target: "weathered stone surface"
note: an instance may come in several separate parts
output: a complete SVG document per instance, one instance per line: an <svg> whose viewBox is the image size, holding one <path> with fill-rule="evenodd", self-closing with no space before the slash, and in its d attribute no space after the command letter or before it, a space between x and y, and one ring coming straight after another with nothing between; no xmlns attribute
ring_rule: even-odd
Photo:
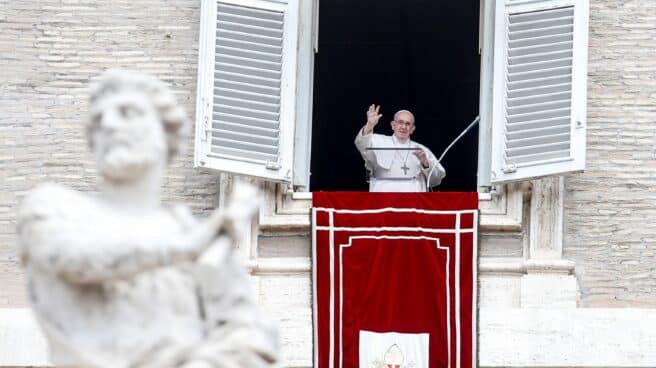
<svg viewBox="0 0 656 368"><path fill-rule="evenodd" d="M46 0L36 2L2 1L0 19L0 123L0 179L2 186L0 197L0 261L4 270L14 275L19 272L15 251L15 228L16 206L27 191L38 183L50 181L84 192L96 192L95 179L96 173L83 133L83 120L87 108L88 82L107 68L123 67L149 73L170 84L178 100L189 113L195 111L198 35L200 2L191 0L153 1L149 0L100 2L85 0L68 1ZM163 201L187 203L196 215L206 214L215 207L218 189L218 174L193 170L193 128L185 132L188 150L173 161L164 180ZM24 289L13 286L21 280L9 281L9 287L0 287L0 304L20 308L27 303Z"/></svg>
<svg viewBox="0 0 656 368"><path fill-rule="evenodd" d="M0 307L21 307L27 304L15 250L15 207L27 190L42 181L55 181L81 191L95 191L95 171L81 132L87 81L107 68L121 66L147 71L170 83L187 110L194 111L195 102L199 5L198 0L145 0L101 2L89 0L45 0L41 1L3 1L0 17L0 176ZM587 172L566 177L564 259L575 261L582 307L656 307L656 138L656 3L652 0L590 0L590 34L588 90L588 131ZM218 175L192 170L192 150L175 160L167 175L163 193L165 200L190 204L195 214L205 214L215 206L219 184ZM283 322L283 354L291 366L306 366L310 356L308 315L295 313L305 307L277 305L270 311ZM482 236L481 256L520 256L522 249L517 234L511 239ZM276 249L276 239L266 239L263 253L271 257L307 255L302 238L296 238L292 247ZM488 290L517 284L517 278L500 281ZM620 319L615 325L620 331L636 319ZM579 311L570 311L566 321L587 319L578 315ZM652 361L639 357L634 360L653 367ZM506 296L491 304L507 306ZM529 351L536 340L525 340ZM493 241L509 253L491 247ZM262 294L263 301L277 298ZM193 138L189 130L187 140L190 146ZM499 366L513 359L493 362ZM535 326L527 325L537 337ZM496 333L489 338L501 341Z"/></svg>
<svg viewBox="0 0 656 368"><path fill-rule="evenodd" d="M581 304L585 307L656 307L656 301L656 199L656 45L656 2L649 0L632 0L624 1L590 0L590 15L588 86L587 168L585 173L568 176L566 180L564 258L575 261L581 295Z"/></svg>

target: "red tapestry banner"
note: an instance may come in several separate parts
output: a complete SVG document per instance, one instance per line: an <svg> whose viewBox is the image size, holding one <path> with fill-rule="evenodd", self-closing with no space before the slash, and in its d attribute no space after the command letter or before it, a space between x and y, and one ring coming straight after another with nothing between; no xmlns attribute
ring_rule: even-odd
<svg viewBox="0 0 656 368"><path fill-rule="evenodd" d="M354 192L315 192L313 196L313 248L314 368L472 368L476 366L476 285L478 193L376 193Z"/></svg>

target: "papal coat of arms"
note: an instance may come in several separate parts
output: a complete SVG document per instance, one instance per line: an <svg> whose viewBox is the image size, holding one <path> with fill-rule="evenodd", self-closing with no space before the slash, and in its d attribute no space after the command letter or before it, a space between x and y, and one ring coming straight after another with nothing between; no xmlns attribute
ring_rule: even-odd
<svg viewBox="0 0 656 368"><path fill-rule="evenodd" d="M428 368L429 334L424 333L377 332L361 330L360 335L359 354L360 352L360 368Z"/></svg>

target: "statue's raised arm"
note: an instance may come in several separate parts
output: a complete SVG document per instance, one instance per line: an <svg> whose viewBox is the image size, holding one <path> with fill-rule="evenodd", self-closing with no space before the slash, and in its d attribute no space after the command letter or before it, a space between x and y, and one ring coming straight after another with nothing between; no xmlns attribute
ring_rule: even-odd
<svg viewBox="0 0 656 368"><path fill-rule="evenodd" d="M27 273L32 306L49 343L53 364L69 367L271 367L277 363L277 334L259 315L249 284L248 275L233 247L257 209L259 196L255 189L237 185L231 206L215 210L207 219L196 220L184 206L162 206L159 192L166 165L179 150L186 115L167 86L154 78L122 71L108 71L92 90L87 128L87 136L97 162L99 178L99 193L95 195L79 192L54 184L41 185L29 193L22 202L18 216L19 253Z"/></svg>

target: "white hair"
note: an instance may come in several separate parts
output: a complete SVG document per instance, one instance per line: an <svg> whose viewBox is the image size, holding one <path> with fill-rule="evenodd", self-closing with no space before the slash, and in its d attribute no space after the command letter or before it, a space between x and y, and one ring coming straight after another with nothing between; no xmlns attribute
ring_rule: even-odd
<svg viewBox="0 0 656 368"><path fill-rule="evenodd" d="M415 118L413 113L407 110L403 109L398 111L394 114L394 115L393 119L396 121L399 114L404 113L405 113L409 114L412 118L412 122L414 125L415 121Z"/></svg>

